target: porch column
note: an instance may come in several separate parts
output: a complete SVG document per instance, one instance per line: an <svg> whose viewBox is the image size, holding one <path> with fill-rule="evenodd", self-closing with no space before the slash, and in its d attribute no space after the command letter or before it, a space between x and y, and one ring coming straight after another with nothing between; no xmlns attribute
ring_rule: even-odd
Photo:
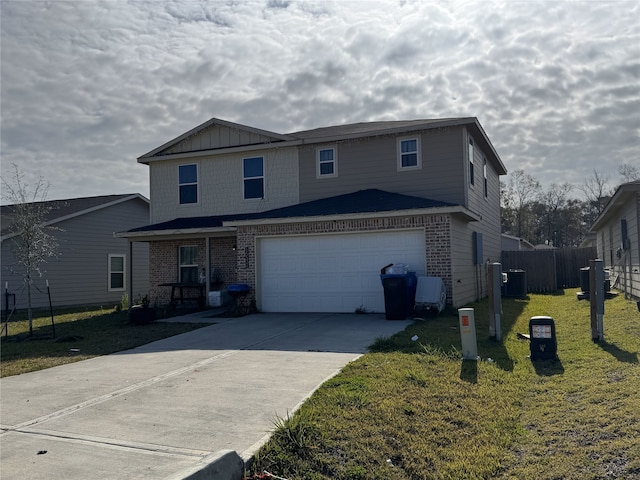
<svg viewBox="0 0 640 480"><path fill-rule="evenodd" d="M205 272L206 276L206 286L204 294L205 294L205 306L208 306L208 293L211 289L211 282L210 267L211 263L210 244L210 238L208 235L205 240L206 258Z"/></svg>
<svg viewBox="0 0 640 480"><path fill-rule="evenodd" d="M133 300L133 241L130 239L128 239L129 255L128 254L129 260L127 265L128 281L128 304L130 310Z"/></svg>

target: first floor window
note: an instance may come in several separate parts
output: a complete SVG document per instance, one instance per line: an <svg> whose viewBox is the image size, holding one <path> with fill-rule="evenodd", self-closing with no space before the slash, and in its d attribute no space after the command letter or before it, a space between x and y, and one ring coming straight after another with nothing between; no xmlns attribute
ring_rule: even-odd
<svg viewBox="0 0 640 480"><path fill-rule="evenodd" d="M334 148L325 148L317 150L318 177L336 176L336 156Z"/></svg>
<svg viewBox="0 0 640 480"><path fill-rule="evenodd" d="M251 158L244 158L243 163L244 198L245 199L260 199L264 198L264 161L263 157L255 157Z"/></svg>
<svg viewBox="0 0 640 480"><path fill-rule="evenodd" d="M179 165L179 204L193 204L198 202L198 173L196 164L191 164L187 165Z"/></svg>
<svg viewBox="0 0 640 480"><path fill-rule="evenodd" d="M111 254L108 256L109 268L109 290L111 291L124 290L125 286L125 255Z"/></svg>
<svg viewBox="0 0 640 480"><path fill-rule="evenodd" d="M198 266L197 264L198 246L180 246L179 251L179 279L180 283L198 283L199 279L198 274Z"/></svg>
<svg viewBox="0 0 640 480"><path fill-rule="evenodd" d="M398 165L398 169L411 169L420 168L420 163L419 144L417 138L413 138L409 139L399 139Z"/></svg>

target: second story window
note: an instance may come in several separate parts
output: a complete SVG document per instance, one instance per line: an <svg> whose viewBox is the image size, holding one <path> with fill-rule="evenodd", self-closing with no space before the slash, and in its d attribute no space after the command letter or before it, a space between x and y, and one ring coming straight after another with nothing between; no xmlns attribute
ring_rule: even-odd
<svg viewBox="0 0 640 480"><path fill-rule="evenodd" d="M198 173L196 164L191 164L187 165L179 165L179 204L195 204L198 200Z"/></svg>
<svg viewBox="0 0 640 480"><path fill-rule="evenodd" d="M421 167L420 162L419 142L417 138L410 138L406 139L400 139L398 142L398 170L407 169L416 169Z"/></svg>
<svg viewBox="0 0 640 480"><path fill-rule="evenodd" d="M329 177L337 175L336 160L336 151L333 147L331 148L325 148L317 150L317 177Z"/></svg>
<svg viewBox="0 0 640 480"><path fill-rule="evenodd" d="M244 158L243 163L244 198L245 199L264 199L264 161L263 157L254 157L252 158Z"/></svg>
<svg viewBox="0 0 640 480"><path fill-rule="evenodd" d="M487 161L485 157L483 160L483 170L484 190L484 194L485 198L488 197L488 189L487 170Z"/></svg>
<svg viewBox="0 0 640 480"><path fill-rule="evenodd" d="M198 246L179 246L179 283L198 283L198 267L197 262Z"/></svg>
<svg viewBox="0 0 640 480"><path fill-rule="evenodd" d="M469 182L472 187L474 184L474 145L473 140L470 136L469 139L468 151L469 173Z"/></svg>

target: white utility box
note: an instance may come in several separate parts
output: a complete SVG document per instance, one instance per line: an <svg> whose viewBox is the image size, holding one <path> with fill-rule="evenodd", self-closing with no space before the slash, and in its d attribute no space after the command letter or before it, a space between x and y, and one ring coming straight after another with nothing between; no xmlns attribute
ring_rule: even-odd
<svg viewBox="0 0 640 480"><path fill-rule="evenodd" d="M434 313L439 313L445 308L446 300L446 288L441 278L437 277L418 276L417 283L415 301L415 308L416 312L423 311L430 311Z"/></svg>
<svg viewBox="0 0 640 480"><path fill-rule="evenodd" d="M210 291L208 294L208 303L210 307L221 307L229 304L231 298L226 289L219 291Z"/></svg>

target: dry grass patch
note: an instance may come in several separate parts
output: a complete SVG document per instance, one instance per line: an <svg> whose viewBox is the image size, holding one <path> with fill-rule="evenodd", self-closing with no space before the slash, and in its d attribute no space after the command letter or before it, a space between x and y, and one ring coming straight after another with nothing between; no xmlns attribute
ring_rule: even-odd
<svg viewBox="0 0 640 480"><path fill-rule="evenodd" d="M8 323L8 337L2 335L0 357L0 376L4 377L39 370L133 348L138 346L205 326L204 324L166 323L155 323L144 325L129 324L126 312L119 312L114 309L86 308L65 311L55 315L55 339L49 311L35 311L33 323L33 336L28 335L28 320L19 317Z"/></svg>

